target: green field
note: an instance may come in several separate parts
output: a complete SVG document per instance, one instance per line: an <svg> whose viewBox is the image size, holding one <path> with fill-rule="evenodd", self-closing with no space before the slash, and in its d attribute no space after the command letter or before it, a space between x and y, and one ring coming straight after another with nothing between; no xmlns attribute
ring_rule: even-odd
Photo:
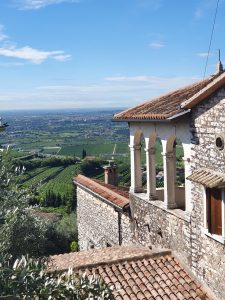
<svg viewBox="0 0 225 300"><path fill-rule="evenodd" d="M74 186L72 181L73 177L81 172L89 177L93 177L104 180L104 178L102 166L107 163L106 161L112 157L112 154L115 147L115 143L90 143L75 144L70 146L64 146L57 156L41 157L37 157L30 160L22 160L21 163L23 164L27 163L28 169L23 175L19 176L18 183L25 188L35 187L38 194L38 200L46 206L50 206L59 207L48 203L66 203L66 201L74 201L74 190ZM118 165L119 181L119 185L130 186L130 154L128 144L124 142L117 142L114 156L115 160ZM162 157L162 144L157 139L156 146L156 167L158 171L162 169L163 164ZM183 150L182 146L178 144L176 147L177 167L182 167L183 161L182 163ZM91 161L80 160L76 157L81 157L83 149L85 150L88 156L95 156L97 160ZM144 169L146 165L146 154L143 145L141 152L142 165ZM46 199L55 197L62 200L58 202L51 201L45 203ZM49 193L55 194L52 197ZM99 158L101 161L97 162Z"/></svg>
<svg viewBox="0 0 225 300"><path fill-rule="evenodd" d="M70 146L64 146L58 154L60 155L69 156L74 156L81 157L82 153L82 150L85 149L88 156L97 156L101 157L108 156L112 154L114 149L115 143L92 143L94 144L88 143L83 143L85 144L81 144ZM127 143L116 143L116 154L119 155L128 155L129 149Z"/></svg>

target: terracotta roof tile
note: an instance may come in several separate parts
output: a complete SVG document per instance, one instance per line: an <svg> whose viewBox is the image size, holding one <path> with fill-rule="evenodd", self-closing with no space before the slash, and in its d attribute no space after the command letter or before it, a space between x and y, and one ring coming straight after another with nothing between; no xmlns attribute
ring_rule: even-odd
<svg viewBox="0 0 225 300"><path fill-rule="evenodd" d="M117 206L121 208L126 208L129 204L129 189L124 187L115 186L101 182L100 180L92 179L82 175L78 175L78 176L74 178L74 183L82 186L87 188L93 192L104 198L108 201Z"/></svg>
<svg viewBox="0 0 225 300"><path fill-rule="evenodd" d="M134 299L147 300L151 299L166 300L184 300L191 299L195 300L200 299L208 300L213 299L199 284L196 279L191 277L187 272L180 264L173 255L166 251L152 251L146 248L140 247L134 247L117 246L108 248L76 253L65 254L52 257L52 261L51 270L64 270L72 266L75 272L79 272L79 274L88 270L88 274L95 274L101 276L107 284L114 286L114 293L115 299L129 300ZM169 269L172 271L167 274L163 273Z"/></svg>
<svg viewBox="0 0 225 300"><path fill-rule="evenodd" d="M192 107L188 100L193 99L197 104L198 98L196 101L196 98L202 90L207 89L209 95L209 92L214 92L213 88L214 86L218 87L224 80L225 73L212 76L204 80L202 80L174 91L162 96L157 98L151 99L141 104L129 109L114 115L114 120L164 120L172 117L178 114L185 113L186 109ZM187 104L182 107L182 103L186 103ZM203 97L201 94L201 101ZM219 84L216 82L219 81Z"/></svg>

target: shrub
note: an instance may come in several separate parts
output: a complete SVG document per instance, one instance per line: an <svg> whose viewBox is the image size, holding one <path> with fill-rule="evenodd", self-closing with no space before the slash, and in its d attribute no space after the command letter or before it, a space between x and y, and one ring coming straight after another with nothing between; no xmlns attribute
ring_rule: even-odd
<svg viewBox="0 0 225 300"><path fill-rule="evenodd" d="M111 288L106 285L103 280L96 276L92 276L90 279L85 275L81 277L76 276L71 269L67 272L62 274L52 273L48 272L47 267L47 259L34 259L24 256L21 258L14 261L9 257L0 255L0 298L4 299L23 300L21 299L32 300L55 300L79 300L91 299L94 300L110 300L114 299Z"/></svg>
<svg viewBox="0 0 225 300"><path fill-rule="evenodd" d="M78 242L77 241L73 241L72 243L71 241L70 247L70 251L73 252L77 252L78 250Z"/></svg>

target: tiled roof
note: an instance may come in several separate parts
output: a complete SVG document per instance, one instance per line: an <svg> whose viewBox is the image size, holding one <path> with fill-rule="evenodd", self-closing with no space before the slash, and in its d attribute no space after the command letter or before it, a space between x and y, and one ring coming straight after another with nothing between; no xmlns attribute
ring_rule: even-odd
<svg viewBox="0 0 225 300"><path fill-rule="evenodd" d="M220 74L222 75L218 74L210 77L204 80L200 81L179 89L157 98L151 99L141 104L129 109L114 115L114 120L165 120L173 117L173 116L181 114L186 112L188 108L192 108L191 104L194 100L194 104L198 103L198 99L203 100L202 96L196 100L195 96L199 94L204 89L208 91L207 96L214 91L213 87L219 88L217 86L224 84L225 73ZM188 104L182 107L182 103ZM188 102L191 98L191 103Z"/></svg>
<svg viewBox="0 0 225 300"><path fill-rule="evenodd" d="M134 300L138 299L147 300L188 300L206 300L213 299L201 286L181 265L175 257L168 251L161 251L153 252L146 248L117 246L115 247L76 253L64 254L52 257L52 261L51 270L65 270L70 267L73 267L75 272L80 274L86 273L87 275L98 274L109 286L113 286L114 290L114 295L116 300Z"/></svg>
<svg viewBox="0 0 225 300"><path fill-rule="evenodd" d="M218 187L224 187L225 185L225 174L220 173L210 169L202 168L195 171L190 175L187 178L187 179L201 184L205 186L211 188Z"/></svg>
<svg viewBox="0 0 225 300"><path fill-rule="evenodd" d="M225 72L223 72L213 77L213 81L209 82L209 84L201 89L197 94L195 94L190 98L185 101L181 104L181 108L189 109L192 108L199 103L205 99L209 96L214 92L225 84Z"/></svg>
<svg viewBox="0 0 225 300"><path fill-rule="evenodd" d="M101 182L100 180L92 179L82 175L78 175L78 176L74 178L74 183L82 186L88 188L88 189L102 197L108 201L112 204L118 206L116 207L125 208L129 203L129 189L124 187L115 186Z"/></svg>

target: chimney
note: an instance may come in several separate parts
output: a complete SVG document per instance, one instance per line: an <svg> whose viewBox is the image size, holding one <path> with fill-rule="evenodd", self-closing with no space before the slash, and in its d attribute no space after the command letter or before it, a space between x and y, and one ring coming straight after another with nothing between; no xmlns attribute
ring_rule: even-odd
<svg viewBox="0 0 225 300"><path fill-rule="evenodd" d="M104 171L105 169L104 173L105 183L108 184L114 185L117 186L118 184L118 179L117 166L114 162L114 161L109 160L109 165L105 166L104 167Z"/></svg>
<svg viewBox="0 0 225 300"><path fill-rule="evenodd" d="M217 65L216 74L219 74L223 72L223 65L220 60Z"/></svg>
<svg viewBox="0 0 225 300"><path fill-rule="evenodd" d="M223 70L223 65L220 58L220 50L218 50L219 59L217 64L216 73L217 74L218 74L222 73L224 69Z"/></svg>

